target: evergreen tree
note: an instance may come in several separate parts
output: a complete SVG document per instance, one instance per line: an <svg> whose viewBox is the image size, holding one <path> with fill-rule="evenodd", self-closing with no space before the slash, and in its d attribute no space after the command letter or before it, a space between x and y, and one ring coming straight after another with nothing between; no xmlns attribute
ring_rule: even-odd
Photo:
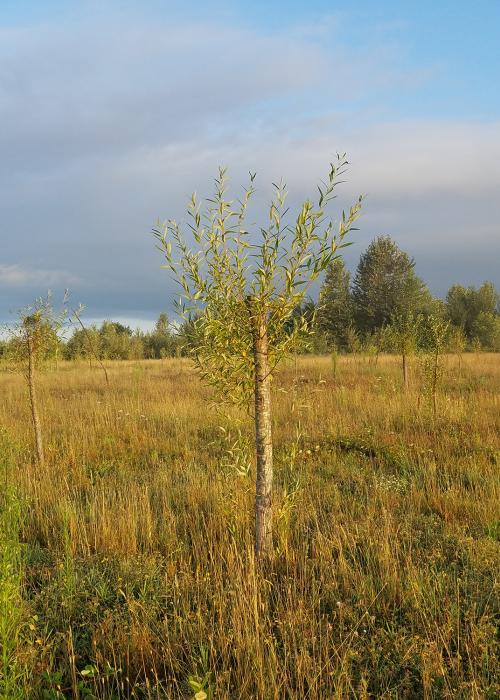
<svg viewBox="0 0 500 700"><path fill-rule="evenodd" d="M145 355L151 358L158 359L176 355L176 350L175 346L177 345L176 339L171 330L170 324L167 313L161 312L156 322L154 331L145 335L143 339L145 348L144 349Z"/></svg>
<svg viewBox="0 0 500 700"><path fill-rule="evenodd" d="M156 322L155 327L155 332L160 335L166 336L170 334L169 324L169 320L167 315L165 312L161 312Z"/></svg>
<svg viewBox="0 0 500 700"><path fill-rule="evenodd" d="M359 330L364 333L370 332L387 324L394 314L425 312L432 303L432 298L425 284L414 272L414 261L388 236L380 236L371 243L360 259L353 284L352 294L356 324Z"/></svg>
<svg viewBox="0 0 500 700"><path fill-rule="evenodd" d="M469 311L469 300L471 288L467 289L463 285L455 284L449 288L446 298L446 315L453 325L463 329L467 336L470 334Z"/></svg>
<svg viewBox="0 0 500 700"><path fill-rule="evenodd" d="M319 299L319 309L317 313L317 327L320 334L324 336L330 348L334 347L340 350L346 350L348 343L348 334L347 330L353 321L353 309L350 291L350 273L345 267L343 259L339 258L334 260L327 270L324 283L321 289Z"/></svg>

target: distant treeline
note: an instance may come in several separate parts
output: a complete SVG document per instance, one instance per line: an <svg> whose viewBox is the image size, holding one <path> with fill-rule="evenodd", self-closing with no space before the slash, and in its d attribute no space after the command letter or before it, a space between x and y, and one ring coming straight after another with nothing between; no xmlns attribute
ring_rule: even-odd
<svg viewBox="0 0 500 700"><path fill-rule="evenodd" d="M161 313L152 332L144 332L138 329L134 331L130 327L114 321L106 320L99 326L93 325L68 332L65 337L57 335L55 331L46 328L47 333L53 332L52 342L46 342L47 356L70 360L83 359L107 359L112 360L141 359L159 359L187 354L189 322L179 327L172 326L169 322L166 313ZM15 340L0 342L0 356L8 357L10 349L14 350Z"/></svg>
<svg viewBox="0 0 500 700"><path fill-rule="evenodd" d="M450 287L444 300L433 297L425 283L415 273L415 262L387 235L375 239L361 256L353 280L340 257L328 269L317 305L312 302L298 313L314 315L316 351L335 349L347 352L355 352L363 348L376 346L380 350L395 350L391 345L395 336L390 330L412 323L422 329L420 340L425 344L426 319L432 316L449 322L448 332L450 349L454 349L500 351L500 329L499 296L493 282L483 282L478 288L456 284ZM415 338L419 344L419 333Z"/></svg>
<svg viewBox="0 0 500 700"><path fill-rule="evenodd" d="M500 351L500 321L499 296L492 282L484 282L477 288L453 284L444 300L433 297L425 283L415 274L415 262L386 235L375 239L361 256L353 280L340 257L329 266L318 300L309 299L296 309L290 323L301 323L309 331L304 333L304 341L296 350L302 352L331 352L396 351L393 329L398 325L422 321L421 327L425 329L425 319L433 316L449 322L449 347L450 351L465 350ZM196 336L193 322L186 321L180 325L171 324L165 313L161 313L152 332L143 332L113 321L104 321L99 327L77 328L66 338L54 337L50 352L68 360L94 358L105 359L156 359L186 355ZM0 341L0 356L8 356L10 341Z"/></svg>

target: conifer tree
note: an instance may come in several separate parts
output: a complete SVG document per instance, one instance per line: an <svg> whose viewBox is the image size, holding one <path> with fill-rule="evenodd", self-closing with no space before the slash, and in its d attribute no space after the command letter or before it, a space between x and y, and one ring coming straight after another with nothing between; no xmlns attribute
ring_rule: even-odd
<svg viewBox="0 0 500 700"><path fill-rule="evenodd" d="M317 312L317 327L319 332L324 335L329 347L341 350L346 349L348 343L347 330L353 321L353 311L350 290L350 272L346 269L343 259L339 258L332 262L326 271L325 280L321 288L319 298L319 308Z"/></svg>
<svg viewBox="0 0 500 700"><path fill-rule="evenodd" d="M392 316L396 314L417 313L423 311L431 302L431 296L425 284L416 274L414 269L415 263L406 253L401 250L389 236L381 236L372 241L360 258L353 284L353 298L356 326L363 333L370 332L389 323Z"/></svg>

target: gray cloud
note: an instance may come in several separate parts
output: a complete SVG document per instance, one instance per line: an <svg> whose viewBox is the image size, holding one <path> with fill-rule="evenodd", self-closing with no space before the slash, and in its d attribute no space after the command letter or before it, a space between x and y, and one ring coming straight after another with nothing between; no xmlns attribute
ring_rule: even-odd
<svg viewBox="0 0 500 700"><path fill-rule="evenodd" d="M339 206L344 205L360 191L368 194L357 245L348 251L351 265L368 240L378 233L389 233L416 257L419 271L440 294L456 279L474 284L487 277L499 280L495 262L500 254L500 205L496 196L500 185L500 124L396 120L383 110L384 90L414 90L428 78L428 67L417 73L400 68L396 47L372 46L354 57L336 33L337 43L332 49L322 31L286 29L267 35L242 28L180 24L149 26L122 21L97 28L84 23L0 31L0 150L0 191L2 255L0 270L0 318L13 306L20 306L49 287L72 286L74 297L86 303L92 316L116 315L147 318L170 305L174 289L161 265L149 231L157 216L182 218L184 201L193 189L207 195L218 164L228 164L234 183L243 182L248 171L258 169L259 194L255 217L269 193L269 183L282 175L288 178L292 203L312 193L335 150L347 150L353 163Z"/></svg>
<svg viewBox="0 0 500 700"><path fill-rule="evenodd" d="M78 285L81 281L79 278L65 271L59 270L35 270L25 268L18 264L8 265L0 264L0 288L30 287L45 286L50 287L64 285Z"/></svg>
<svg viewBox="0 0 500 700"><path fill-rule="evenodd" d="M282 98L325 77L327 66L325 55L313 44L301 40L289 46L286 36L263 37L244 30L226 31L212 27L191 25L153 27L124 25L102 27L70 25L45 29L14 30L4 31L1 37L1 91L0 113L4 127L0 142L6 156L16 160L17 169L31 171L37 166L44 170L93 156L101 157L172 142L176 139L188 137L201 129L217 130L218 124L233 120L241 111L277 98Z"/></svg>

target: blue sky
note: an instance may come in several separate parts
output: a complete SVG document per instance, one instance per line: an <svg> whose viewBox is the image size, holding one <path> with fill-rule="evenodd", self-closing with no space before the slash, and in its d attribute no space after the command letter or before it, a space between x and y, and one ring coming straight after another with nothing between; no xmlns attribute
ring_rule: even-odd
<svg viewBox="0 0 500 700"><path fill-rule="evenodd" d="M346 259L351 268L372 237L386 232L416 258L417 270L436 294L444 295L450 283L477 284L491 278L499 287L500 231L500 3L495 0L470 2L293 2L268 4L263 2L74 2L3 0L0 6L0 211L0 319L51 287L56 294L69 287L75 300L86 305L91 318L118 317L143 324L171 306L174 287L163 270L148 232L158 217L182 217L184 201L193 189L207 195L217 166L224 162L238 185L248 170L257 170L262 203L269 194L269 183L282 175L289 184L292 205L313 191L336 151L348 151L352 165L339 207L361 192L368 194L359 231Z"/></svg>

